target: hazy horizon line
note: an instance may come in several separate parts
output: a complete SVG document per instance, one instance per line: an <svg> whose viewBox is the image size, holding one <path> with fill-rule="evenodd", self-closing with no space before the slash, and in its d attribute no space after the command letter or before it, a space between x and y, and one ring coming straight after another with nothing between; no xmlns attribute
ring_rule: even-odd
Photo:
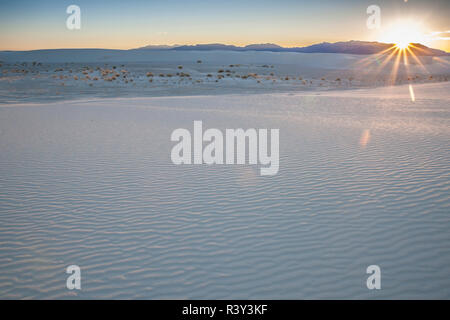
<svg viewBox="0 0 450 320"><path fill-rule="evenodd" d="M285 46L272 42L264 42L243 44L243 45L218 42L192 43L194 44L187 43L183 44L149 44L137 47L133 47L124 49L117 48L99 47L65 47L49 48L29 49L25 50L9 49L0 49L0 52L7 52L5 51L14 52L40 51L45 50L85 50L89 49L94 50L105 50L126 51L131 50L142 49L146 47L165 47L175 48L185 46L215 45L233 46L239 48L244 48L248 46L255 45L274 45L284 49L305 48L315 45L328 43L331 44L351 42L362 42L371 43L390 44L395 45L395 43L383 42L379 41L357 40L342 40L338 41L332 42L327 41L315 42L311 44L307 45ZM450 53L450 52L443 49L435 48L427 46L421 43L410 43L413 44L419 44L433 50L439 50L446 53Z"/></svg>

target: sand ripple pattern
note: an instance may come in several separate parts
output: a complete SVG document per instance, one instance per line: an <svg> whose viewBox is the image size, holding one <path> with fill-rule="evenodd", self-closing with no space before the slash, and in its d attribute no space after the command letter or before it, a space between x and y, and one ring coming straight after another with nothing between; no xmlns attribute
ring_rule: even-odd
<svg viewBox="0 0 450 320"><path fill-rule="evenodd" d="M243 298L299 299L318 298L360 299L365 298L450 298L450 182L450 111L448 101L436 98L410 100L401 96L394 99L358 96L304 96L278 94L264 95L117 100L0 108L0 298L121 298ZM276 177L260 177L257 166L174 166L170 160L170 132L178 127L192 128L192 120L203 120L204 127L229 128L280 128L280 171ZM75 292L65 289L65 267L75 263L82 268L82 290ZM367 290L365 268L373 263L382 268L382 291Z"/></svg>

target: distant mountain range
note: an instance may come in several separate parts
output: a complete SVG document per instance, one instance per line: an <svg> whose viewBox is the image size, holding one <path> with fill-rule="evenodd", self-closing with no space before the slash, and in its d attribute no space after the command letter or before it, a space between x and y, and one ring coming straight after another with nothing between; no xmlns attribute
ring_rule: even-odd
<svg viewBox="0 0 450 320"><path fill-rule="evenodd" d="M367 54L374 54L379 53L392 47L395 44L390 44L377 42L359 41L353 41L331 43L325 42L304 47L282 47L278 45L269 43L263 44L252 44L245 46L241 46L227 45L218 43L208 44L186 45L175 45L171 46L161 45L154 46L150 45L136 49L134 50L160 50L193 51L210 51L214 50L231 51L258 51L281 52L323 53ZM415 55L426 56L445 56L450 54L444 51L430 48L418 43L410 47L410 49Z"/></svg>

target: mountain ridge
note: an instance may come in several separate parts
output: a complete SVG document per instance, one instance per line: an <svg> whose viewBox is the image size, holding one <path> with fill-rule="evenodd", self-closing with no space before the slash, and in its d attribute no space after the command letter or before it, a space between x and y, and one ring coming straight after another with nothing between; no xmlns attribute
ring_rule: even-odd
<svg viewBox="0 0 450 320"><path fill-rule="evenodd" d="M351 40L332 43L328 42L324 42L303 47L283 47L272 43L258 44L252 44L244 46L240 46L217 43L189 45L159 46L149 46L133 49L131 50L164 50L187 51L211 51L215 50L236 51L258 51L281 52L321 53L335 53L358 54L374 54L382 52L396 45L392 44L373 41L365 41ZM450 54L442 50L430 48L424 45L417 43L412 43L410 49L415 55L428 56L446 56ZM161 47L166 47L163 49L158 49Z"/></svg>

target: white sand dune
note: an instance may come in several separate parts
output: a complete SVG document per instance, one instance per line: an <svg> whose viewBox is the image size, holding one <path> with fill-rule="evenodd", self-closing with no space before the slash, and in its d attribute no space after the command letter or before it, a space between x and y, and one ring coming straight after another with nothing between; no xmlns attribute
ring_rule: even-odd
<svg viewBox="0 0 450 320"><path fill-rule="evenodd" d="M48 102L16 103L0 105L0 298L223 298L227 299L368 298L450 298L449 248L450 164L450 135L449 82L413 85L415 100L411 99L409 85L368 89L254 94L240 94L100 99L98 94L87 95L85 100ZM177 128L192 128L193 120L202 120L206 128L280 128L280 172L274 177L261 177L254 166L174 166L170 160L170 133ZM65 268L73 263L82 268L82 290L74 292L65 288ZM382 290L370 291L366 288L366 267L373 264L380 265L382 272Z"/></svg>

